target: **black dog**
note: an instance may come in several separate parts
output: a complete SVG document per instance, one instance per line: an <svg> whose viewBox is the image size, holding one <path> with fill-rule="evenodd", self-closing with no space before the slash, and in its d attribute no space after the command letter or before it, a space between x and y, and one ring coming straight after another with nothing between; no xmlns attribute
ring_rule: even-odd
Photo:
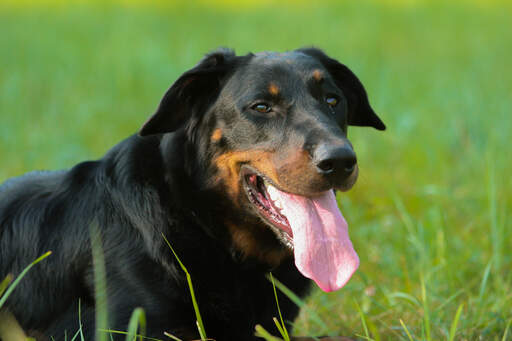
<svg viewBox="0 0 512 341"><path fill-rule="evenodd" d="M79 328L78 303L80 299L82 328L88 340L94 339L95 329L94 279L90 232L93 225L99 230L105 259L109 329L126 330L130 315L136 306L144 308L147 318L147 335L163 339L163 331L167 331L185 340L198 339L195 316L185 276L163 238L164 234L191 274L207 335L216 340L255 340L254 328L257 323L274 332L272 317L277 315L273 289L265 275L270 271L300 297L307 294L312 279L325 291L335 290L344 285L358 266L358 259L348 238L346 224L337 207L333 190L348 190L356 180L358 172L355 153L346 137L347 125L370 126L384 131L385 126L372 110L362 84L348 68L316 49L308 48L285 53L264 53L236 56L232 51L221 49L206 56L197 66L183 74L165 94L156 112L135 135L118 144L100 160L81 163L69 170L56 172L35 172L5 182L0 189L0 280L10 273L17 275L29 263L48 250L54 253L30 271L7 301L7 308L24 329L61 339L66 329L68 337ZM293 321L299 310L287 297L279 295L280 305L285 319Z"/></svg>

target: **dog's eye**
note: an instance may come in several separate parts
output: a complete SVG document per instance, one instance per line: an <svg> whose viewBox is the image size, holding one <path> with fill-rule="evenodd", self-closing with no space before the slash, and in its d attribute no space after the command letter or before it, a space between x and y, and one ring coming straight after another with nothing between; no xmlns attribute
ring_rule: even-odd
<svg viewBox="0 0 512 341"><path fill-rule="evenodd" d="M269 105L265 103L258 103L254 105L253 104L252 109L261 113L268 113L271 109L270 105Z"/></svg>
<svg viewBox="0 0 512 341"><path fill-rule="evenodd" d="M334 107L338 104L338 100L337 98L332 96L327 96L325 100L328 105L332 107Z"/></svg>

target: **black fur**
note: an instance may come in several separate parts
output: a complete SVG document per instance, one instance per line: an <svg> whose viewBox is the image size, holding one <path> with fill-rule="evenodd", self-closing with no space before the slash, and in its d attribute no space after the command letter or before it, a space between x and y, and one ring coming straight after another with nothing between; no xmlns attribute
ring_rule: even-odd
<svg viewBox="0 0 512 341"><path fill-rule="evenodd" d="M270 331L276 331L271 317L277 316L272 287L265 275L271 270L275 276L302 298L307 294L311 282L295 269L292 255L250 205L244 192L235 197L227 189L228 181L219 170L218 157L234 151L247 150L286 151L303 149L314 154L311 146L328 141L346 141L346 123L371 126L384 130L383 124L370 107L363 86L348 69L316 49L305 49L283 54L265 54L237 56L230 50L219 50L208 55L195 67L181 76L166 93L157 111L140 132L115 146L100 160L80 163L69 170L54 172L34 172L5 182L0 188L0 280L10 273L17 275L34 259L49 250L54 253L31 270L8 299L7 308L24 328L60 340L79 330L78 303L80 299L82 325L87 341L95 337L95 316L94 282L90 236L91 229L99 231L106 269L109 329L126 330L131 312L137 307L143 307L147 316L147 335L165 340L162 332L167 331L186 340L199 338L185 276L162 237L166 236L191 274L208 337L218 340L254 340L254 325L260 324ZM332 114L322 100L303 79L313 68L325 71L325 83L334 82L341 104ZM263 116L244 106L265 91L267 82L278 82L280 93L278 99L264 98L273 103L276 115ZM306 194L344 186L340 179L323 179L296 189L297 193ZM250 238L248 245L257 247L258 255L233 242L233 231L228 225L244 230ZM299 309L280 293L279 300L285 319L294 320ZM113 335L114 339L124 340L124 336ZM309 174L304 174L303 182L308 182ZM220 136L212 137L216 128ZM283 180L283 186L294 186Z"/></svg>

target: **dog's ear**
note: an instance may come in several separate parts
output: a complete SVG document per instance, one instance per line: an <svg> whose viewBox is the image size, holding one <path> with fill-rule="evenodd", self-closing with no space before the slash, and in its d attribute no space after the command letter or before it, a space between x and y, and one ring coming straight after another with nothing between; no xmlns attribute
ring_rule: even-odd
<svg viewBox="0 0 512 341"><path fill-rule="evenodd" d="M215 100L219 93L222 80L234 66L233 62L236 58L234 51L229 49L219 49L205 56L196 66L179 77L171 87L167 91L161 101L155 113L148 119L139 132L140 136L171 132L176 130L181 127L194 112L198 112L205 109Z"/></svg>
<svg viewBox="0 0 512 341"><path fill-rule="evenodd" d="M348 102L348 124L355 126L370 126L383 131L387 128L370 106L366 92L360 81L350 69L336 60L329 57L321 50L314 48L305 48L298 51L315 58L320 61L333 77L337 86L344 92Z"/></svg>

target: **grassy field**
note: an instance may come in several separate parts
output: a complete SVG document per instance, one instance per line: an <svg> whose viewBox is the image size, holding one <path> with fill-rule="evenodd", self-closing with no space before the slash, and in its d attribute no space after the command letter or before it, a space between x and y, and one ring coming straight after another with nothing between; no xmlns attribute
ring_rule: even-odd
<svg viewBox="0 0 512 341"><path fill-rule="evenodd" d="M104 3L67 5L51 4L0 5L0 181L33 169L56 169L69 167L81 160L99 158L110 146L137 130L155 108L167 86L208 51L219 46L232 46L239 54L263 50L286 50L307 45L319 46L351 67L365 85L375 110L389 127L385 133L363 128L352 128L349 133L360 160L361 177L354 189L338 198L362 262L359 271L344 289L327 295L318 289L306 303L317 312L323 322L319 323L304 312L296 322L296 335L338 334L376 340L448 340L458 307L462 307L453 340L512 340L512 328L504 335L512 320L512 194L510 140L512 136L512 50L511 27L512 7L507 3L386 1L319 2L315 5L245 5L239 8L226 1L220 6L157 2L143 5L133 1L128 4Z"/></svg>

